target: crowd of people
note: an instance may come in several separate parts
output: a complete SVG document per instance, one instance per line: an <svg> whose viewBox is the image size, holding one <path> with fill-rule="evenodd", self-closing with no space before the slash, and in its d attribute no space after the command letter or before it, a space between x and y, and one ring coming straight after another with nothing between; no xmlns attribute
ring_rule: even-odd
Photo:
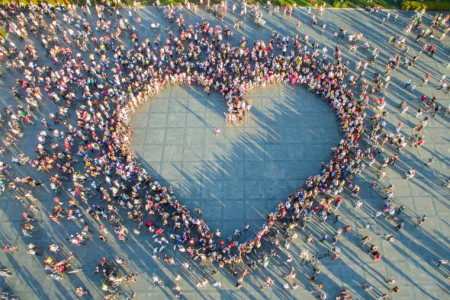
<svg viewBox="0 0 450 300"><path fill-rule="evenodd" d="M374 163L387 145L398 145L398 153L408 144L407 137L401 134L401 128L395 133L386 132L385 98L374 98L374 92L388 88L391 76L407 53L399 54L389 59L385 75L378 75L372 84L363 76L370 63L359 62L360 75L355 77L349 62L342 57L340 46L336 46L332 55L327 55L328 49L297 33L292 38L273 31L269 41L257 40L250 42L244 37L234 46L228 40L234 32L226 26L213 26L205 19L196 24L185 24L181 8L169 7L165 16L174 22L175 29L169 28L165 41L158 33L153 40L140 37L136 28L142 20L107 4L78 8L71 4L54 6L43 2L25 7L13 3L0 9L0 25L8 30L9 36L1 39L0 55L9 71L21 73L10 90L18 104L5 107L1 120L5 129L0 150L3 155L23 138L23 128L28 125L41 126L34 157L28 157L22 152L10 158L16 165L29 165L48 174L54 202L49 219L59 225L63 219L79 222L84 230L67 237L70 244L80 246L93 238L83 209L94 219L108 220L118 241L127 241L129 226L137 236L149 231L154 241L154 257L158 255L171 240L175 249L202 263L214 262L238 278L236 286L241 287L249 270L240 266L244 260L251 269L267 261L267 254L253 260L252 254L262 248L265 238L296 237L296 228L305 229L314 215L324 221L342 204L342 193L347 190L356 198L361 187L352 183L355 176ZM205 223L199 211L194 212L180 202L170 187L165 187L153 179L132 154L130 119L142 104L165 87L172 85L201 86L208 94L213 91L221 94L228 107L224 119L236 125L243 123L253 103L243 95L254 88L278 83L302 86L321 97L335 112L341 127L342 139L332 150L330 162L322 164L320 173L310 178L267 216L266 222L249 240L240 241L240 231L224 240ZM43 185L43 181L29 176L19 177L6 162L0 162L1 184L13 193L16 200L26 204L22 232L25 237L33 238L36 207L39 202L33 191ZM99 265L105 277L103 290L111 296L122 282L134 282L136 275L122 275L117 264L104 258ZM58 260L49 257L43 262L51 280L61 280L64 272L69 272L70 258ZM392 185L386 192L386 201L382 214L395 216L402 213L392 200L393 190ZM438 16L432 28L448 30L447 17ZM370 244L368 252L375 261L383 256L376 245ZM351 228L347 225L338 229L333 237L333 245ZM109 230L102 225L97 229L99 240L106 243ZM55 108L47 117L35 118L44 106ZM410 142L418 147L423 145L425 136L416 134ZM380 173L399 159L397 154L382 165ZM352 46L362 42L361 36L354 34L349 42ZM435 99L426 105L427 109L439 112ZM67 191L71 197L66 201L59 200L61 191ZM374 104L378 112L369 118L367 109ZM349 292L343 289L338 296L342 299L351 299ZM425 48L432 58L436 48L431 44ZM391 39L405 49L402 36ZM40 251L31 244L28 253L38 255ZM316 289L321 300L326 298L321 286ZM334 259L339 259L340 247L334 246ZM75 291L80 297L87 292L82 286ZM53 244L49 250L59 256L58 246ZM169 254L164 254L164 262L174 263ZM422 23L420 13L410 24ZM425 119L417 127L418 132L427 125ZM273 281L269 278L262 287L273 286ZM178 298L183 295L177 285L174 289ZM341 29L340 36L346 39L346 30ZM361 147L362 140L367 140L368 148ZM87 20L96 15L95 25ZM125 225L125 218L136 223ZM174 228L173 234L167 235L168 228Z"/></svg>

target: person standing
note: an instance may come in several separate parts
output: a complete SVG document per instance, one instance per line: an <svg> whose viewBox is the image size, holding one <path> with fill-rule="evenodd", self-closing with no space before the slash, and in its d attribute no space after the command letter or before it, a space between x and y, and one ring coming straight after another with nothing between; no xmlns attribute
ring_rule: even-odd
<svg viewBox="0 0 450 300"><path fill-rule="evenodd" d="M431 45L428 49L428 55L429 53L430 57L434 57L433 56L436 51L436 47L433 45Z"/></svg>
<svg viewBox="0 0 450 300"><path fill-rule="evenodd" d="M438 268L443 265L447 265L448 264L448 260L446 259L441 259L437 261L437 268Z"/></svg>
<svg viewBox="0 0 450 300"><path fill-rule="evenodd" d="M429 166L435 162L433 161L435 161L433 157L429 158L427 163L424 164L427 166Z"/></svg>
<svg viewBox="0 0 450 300"><path fill-rule="evenodd" d="M423 83L424 81L424 85L427 85L429 80L431 77L431 73L427 73L425 76Z"/></svg>
<svg viewBox="0 0 450 300"><path fill-rule="evenodd" d="M412 80L410 78L405 84L404 89L406 89L411 86L411 84Z"/></svg>
<svg viewBox="0 0 450 300"><path fill-rule="evenodd" d="M426 220L426 215L423 215L419 217L417 221L417 226L419 226L425 222Z"/></svg>

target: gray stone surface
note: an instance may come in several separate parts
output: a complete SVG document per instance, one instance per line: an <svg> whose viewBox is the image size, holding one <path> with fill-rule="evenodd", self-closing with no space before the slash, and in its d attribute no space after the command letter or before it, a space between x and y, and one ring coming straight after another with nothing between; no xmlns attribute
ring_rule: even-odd
<svg viewBox="0 0 450 300"><path fill-rule="evenodd" d="M331 147L335 146L340 140L338 126L334 115L327 105L312 93L302 88L276 85L257 89L247 94L245 98L254 100L254 104L243 125L234 125L224 122L224 113L226 105L218 94L207 95L201 88L176 86L167 88L140 108L131 122L133 143L132 147L136 154L157 180L166 185L172 185L177 196L193 210L198 206L202 208L205 219L214 228L220 228L225 237L232 234L235 229L241 229L245 221L257 229L267 215L282 200L299 186L312 174L318 172L321 162L328 159ZM162 112L163 103L168 103L169 110ZM221 127L220 135L215 135L215 127Z"/></svg>
<svg viewBox="0 0 450 300"><path fill-rule="evenodd" d="M255 107L244 126L237 128L223 125L222 110L225 106L213 93L206 106L204 96L186 95L186 89L165 90L167 101L163 101L163 93L147 106L153 110L136 113L135 120L148 120L146 124L134 124L134 149L143 155L152 173L177 186L178 193L189 196L187 202L190 206L201 205L207 218L221 217L211 225L227 230L236 228L248 219L255 223L263 218L259 212L266 213L308 174L305 170L317 171L320 161L327 158L329 146L336 141L336 129L332 116L318 99L305 100L309 105L296 107L301 118L312 121L297 128L282 128L293 139L271 134L256 122L260 120L271 121L271 116L277 117L285 113L270 106L272 97L266 90L255 91L254 99ZM354 229L339 242L342 250L341 258L334 262L328 256L317 264L322 270L318 282L324 282L324 290L332 300L341 287L349 288L355 299L374 299L388 288L385 283L386 277L394 277L402 290L393 299L448 299L448 267L435 268L434 260L449 257L449 191L443 180L448 177L449 161L448 116L439 113L424 130L426 145L420 149L408 148L401 153L399 164L388 168L388 175L379 184L384 187L391 182L397 186L394 200L405 207L405 230L395 233L393 221L373 218L374 213L383 207L380 191L369 188L379 162L356 179L362 188L359 197L366 203L357 211L353 206L354 200L346 193L340 212L343 221L335 225L331 219L324 223L312 222L308 229L317 240L325 233L331 236L338 226L349 223ZM137 299L172 299L175 274L182 273L183 280L180 284L187 299L312 299L317 295L308 279L313 271L302 265L297 253L304 247L324 253L332 247L329 242L305 245L306 235L302 231L289 251L293 256L300 288L295 291L283 289L284 278L291 268L285 263L287 250L281 250L280 257L271 260L269 269L251 273L242 290L234 289L235 279L221 269L215 277L223 283L221 288L208 287L199 289L194 286L206 269L195 266L192 272L181 272L180 263L187 260L187 256L175 254L176 266L171 266L150 257L153 245L150 235L131 236L125 244L110 236L106 245L95 239L82 247L67 246L68 250L76 251L76 266L83 266L83 272L71 275L62 282L48 281L43 266L43 257L34 257L23 253L27 243L33 242L45 248L55 242L67 245L66 236L80 230L79 224L67 221L60 225L49 222L48 215L54 197L45 188L36 195L41 200L38 226L42 228L31 240L20 235L22 204L14 201L9 193L2 195L0 240L4 244L17 244L22 250L12 255L0 254L0 264L9 267L15 275L9 279L0 278L0 286L8 286L23 299L75 299L74 288L80 285L86 286L91 294L85 298L101 299L103 294L98 287L102 277L92 273L103 255L111 259L117 254L130 261L126 268L127 272L137 271L141 275L136 285L124 288L124 293L137 292ZM328 47L330 54L337 43L342 46L344 59L348 59L352 67L360 59L366 60L369 54L360 49L356 54L348 52L348 46L344 39L333 39L333 32L342 27L353 33L361 32L371 45L380 49L380 57L376 66L370 66L365 77L371 80L374 72L383 72L386 60L400 50L386 43L390 35L400 33L412 14L401 12L397 23L380 25L382 14L370 16L362 10L343 10L327 9L319 24L327 23L326 31L308 25L310 18L304 9L295 9L293 17L266 14L267 24L262 28L257 27L245 16L244 28L236 32L230 42L234 43L244 35L250 42L256 39L268 39L272 29L291 35L296 32L296 23L299 18L303 24L299 32ZM434 59L422 54L415 68L410 70L400 67L393 75L392 83L384 94L388 101L388 127L391 131L399 121L406 123L404 133L411 134L418 120L414 116L421 95L436 96L445 109L449 104L449 96L437 90L439 77L448 73L449 38L442 43L432 41L439 47ZM283 189L279 192L268 187L260 176L258 160L277 170L277 165L265 161L273 151L283 153L283 161L307 161L308 154L290 149L297 134L303 139L313 134L323 136L323 132L308 131L317 125L319 129L331 129L325 140L307 140L320 155L315 154L305 168L297 169L288 165L280 166L281 175L293 172L292 179L284 180ZM144 7L140 12L143 22L136 25L141 38L154 38L155 32L149 28L149 21L160 21L162 29L168 25L162 18L161 9ZM365 234L371 235L384 254L381 261L373 262L357 242ZM33 157L34 137L43 127L37 125L27 129L23 140L13 152L22 151ZM15 103L7 89L21 73L13 71L1 77L0 100L3 104ZM253 161L244 153L249 147L225 143L227 138L240 143L246 135L251 141L264 140L265 149L251 148ZM218 21L201 9L196 14L183 10L187 24L199 22L203 16L214 24ZM275 99L282 106L296 99L288 95L289 88L273 87L281 95ZM415 34L409 33L407 40L410 56L417 55L424 41L414 43ZM273 276L277 285L271 289L259 290L265 276ZM411 108L406 115L400 115L396 107L404 97ZM237 173L245 183L236 188L232 181L225 178L230 173ZM414 94L401 87L410 77L418 85ZM151 279L155 273L167 284L168 288L153 287ZM416 168L417 176L409 181L403 180L403 173L412 166ZM426 213L429 220L420 228L413 227L417 216ZM427 86L422 86L421 81L428 70L434 75ZM251 209L254 199L246 199L249 193L261 202L257 212ZM380 238L386 233L394 233L397 241L390 243ZM37 177L43 174L20 167L19 172ZM374 292L366 293L362 286L367 281L375 287ZM210 129L220 125L224 131L216 138ZM218 199L234 208L228 211L217 205ZM437 161L428 168L423 164L433 155ZM235 15L227 15L225 23L232 27ZM242 164L225 163L243 155ZM43 108L43 115L56 110L51 105ZM186 175L195 179L185 182L175 180ZM318 121L326 118L330 127L322 127ZM100 225L96 220L87 219L94 229ZM222 197L228 190L232 191L229 200ZM367 221L373 224L369 230L362 227ZM297 89L298 93L307 98L307 92ZM429 25L431 15L426 15L425 24ZM169 246L164 252L173 255ZM306 108L311 108L314 114L309 115ZM188 99L179 102L178 95ZM135 224L125 223L131 230ZM161 29L163 39L167 32ZM295 121L295 112L289 112ZM196 186L201 179L201 189Z"/></svg>

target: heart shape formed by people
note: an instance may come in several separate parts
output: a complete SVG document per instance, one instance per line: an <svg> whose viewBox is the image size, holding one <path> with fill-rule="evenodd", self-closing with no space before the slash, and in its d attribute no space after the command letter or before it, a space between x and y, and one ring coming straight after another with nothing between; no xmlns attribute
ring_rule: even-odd
<svg viewBox="0 0 450 300"><path fill-rule="evenodd" d="M124 124L129 124L132 114L153 95L170 84L186 85L199 84L204 86L207 93L214 89L220 92L233 108L230 113L235 114L235 103L242 108L242 94L255 87L278 83L308 86L310 90L320 96L334 109L341 124L341 130L344 135L338 146L332 148L332 158L328 164L323 164L319 175L310 176L304 185L288 197L287 202L280 202L275 211L268 215L266 223L243 244L231 236L226 243L220 240L220 236L215 236L207 224L200 216L193 213L173 195L173 191L162 186L149 177L143 166L137 166L133 171L142 180L145 176L145 182L151 186L151 192L146 191L146 210L151 214L161 216L163 226L170 224L169 216L173 215L172 220L176 231L170 236L179 243L188 243L190 253L203 253L220 250L233 255L240 255L248 253L262 245L262 238L269 233L277 221L283 220L295 226L295 221L318 210L324 210L332 203L333 195L337 195L345 184L347 178L351 178L357 165L353 158L361 155L358 141L364 129L365 106L369 97L363 92L359 98L355 98L352 91L346 89L345 77L349 70L337 53L338 60L334 62L301 49L298 54L288 66L285 56L277 56L267 62L263 72L253 72L247 68L242 78L233 66L229 71L229 77L204 74L205 62L198 63L198 70L192 75L188 72L173 73L172 69L165 68L165 75L158 78L139 88L140 92L135 92L130 101L121 103L117 108L118 123L112 136L121 147L128 161L134 160L131 149L131 128ZM245 51L231 53L229 57L245 55ZM255 47L263 51L262 43ZM136 192L134 197L140 196Z"/></svg>
<svg viewBox="0 0 450 300"><path fill-rule="evenodd" d="M267 214L278 202L297 189L301 182L305 182L313 170L317 172L321 162L328 158L330 148L338 143L340 137L335 118L331 110L317 96L303 88L278 84L252 90L245 95L247 102L253 99L253 106L245 116L245 121L237 126L224 121L224 111L226 107L218 93L206 94L200 87L184 87L176 86L165 89L137 110L130 124L132 128L132 149L138 160L152 175L155 180L165 186L172 186L175 193L190 210L201 207L203 220L214 230L219 227L224 237L231 235L235 229L242 229L245 222L253 228L257 228ZM220 126L220 134L216 134L215 128Z"/></svg>

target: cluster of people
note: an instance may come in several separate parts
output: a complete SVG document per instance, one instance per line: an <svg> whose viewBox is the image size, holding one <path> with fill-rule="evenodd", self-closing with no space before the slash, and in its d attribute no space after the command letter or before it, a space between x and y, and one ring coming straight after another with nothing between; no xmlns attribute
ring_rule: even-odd
<svg viewBox="0 0 450 300"><path fill-rule="evenodd" d="M123 284L129 285L133 283L137 280L138 273L133 273L129 275L125 275L122 268L126 263L126 261L118 257L116 257L114 261L112 260L107 260L106 257L103 257L100 263L96 266L95 273L102 273L103 277L101 288L104 291L108 293L105 299L113 299L114 296L118 288Z"/></svg>
<svg viewBox="0 0 450 300"><path fill-rule="evenodd" d="M69 252L68 257L64 259L60 260L56 260L53 258L49 256L45 258L44 263L44 269L49 273L47 277L49 279L53 280L58 281L62 280L64 275L78 272L78 269L74 269L72 266L73 253Z"/></svg>
<svg viewBox="0 0 450 300"><path fill-rule="evenodd" d="M129 233L122 212L134 223L133 233L140 235L143 231L152 234L155 258L172 240L175 249L202 263L215 262L239 278L236 286L241 287L248 270L239 266L245 259L251 268L267 262L263 254L257 262L248 257L262 246L264 238L281 235L294 238L296 226L305 229L314 215L326 220L342 202L340 196L346 188L356 198L361 188L352 183L354 177L383 152L384 143L404 145L406 138L399 134L383 133L386 123L381 99L377 105L380 112L373 117L370 132L365 131L366 110L371 104L371 94L389 85L389 74L398 66L400 56L391 59L384 78L377 77L372 87L361 75L356 78L351 74L350 63L342 58L340 46L336 46L332 56L327 55L328 48L320 49L318 41L311 44L307 36L283 36L274 31L269 42L257 40L250 44L243 37L235 47L227 40L233 33L225 26L212 26L205 20L194 25L186 25L179 8L168 8L164 14L176 24L179 35L168 29L165 41L157 34L154 40L140 38L132 19L128 19L112 6L96 4L93 12L85 8L80 12L74 5L56 6L42 2L26 7L12 3L0 9L0 24L9 31L10 37L1 40L0 55L6 59L8 68L23 74L9 90L20 104L6 107L0 122L8 124L3 143L2 153L23 136L23 126L36 125L33 117L46 102L51 102L56 111L37 121L44 129L37 135L36 157L30 159L22 153L12 161L22 165L29 165L49 174L51 191L58 195L64 188L71 196L66 205L56 197L50 219L60 225L60 219L74 220L82 225L83 230L68 237L70 244L83 245L92 235L80 207L84 206L92 218L110 222L118 240L125 242ZM341 127L342 139L332 150L330 162L322 164L320 173L310 178L267 216L265 224L247 241L241 242L238 233L224 240L209 228L198 212L194 213L180 202L170 187L165 187L151 177L131 152L131 129L128 124L134 112L149 98L170 85L202 86L208 94L213 91L221 94L228 107L225 120L240 125L253 103L243 95L254 88L277 83L303 86L319 96L335 111ZM17 201L26 202L28 208L22 230L23 236L34 237L33 213L39 200L33 195L32 187L39 187L42 183L27 177L12 181L9 185ZM97 268L105 275L104 291L113 294L120 283L136 281L137 274L123 276L116 264L104 258ZM56 262L49 257L44 261L50 279L61 280L70 265L70 258ZM13 39L33 38L39 46L29 44L22 50ZM102 224L97 231L100 240L106 243L109 232ZM349 40L355 51L363 35L350 35ZM359 145L366 133L371 147L364 152ZM86 14L97 14L96 28L87 21ZM341 233L351 231L347 224L332 238L335 245ZM372 244L370 252L378 261L381 257L379 250ZM9 168L2 161L0 173L9 177ZM45 50L47 57L39 57L37 46ZM341 299L351 299L348 291L341 291ZM334 247L334 260L339 258L339 248ZM164 262L173 263L173 259L165 253ZM263 287L273 286L273 281L269 278ZM86 291L80 286L76 295L83 295ZM177 286L174 291L181 297L181 289ZM174 231L168 236L165 232L170 228ZM285 231L280 234L277 224Z"/></svg>

